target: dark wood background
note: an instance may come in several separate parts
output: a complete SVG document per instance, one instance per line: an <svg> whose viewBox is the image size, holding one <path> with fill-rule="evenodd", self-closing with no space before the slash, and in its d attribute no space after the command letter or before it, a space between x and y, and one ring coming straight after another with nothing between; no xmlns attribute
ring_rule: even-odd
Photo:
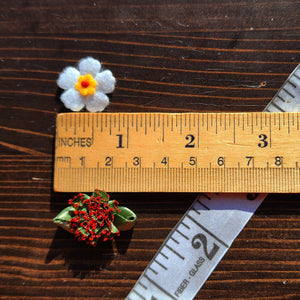
<svg viewBox="0 0 300 300"><path fill-rule="evenodd" d="M300 2L295 0L246 0L242 1L226 0L185 1L181 0L119 0L91 1L73 0L31 1L0 0L0 114L0 174L1 178L0 223L0 299L124 299L169 232L195 198L196 194L116 194L112 196L135 211L140 218L133 232L124 233L115 241L92 248L79 243L69 234L59 229L52 223L52 219L66 204L71 194L54 193L52 187L55 120L58 113L67 111L59 100L60 91L56 84L57 75L66 66L76 64L81 57L92 56L99 59L117 77L117 87L111 98L107 112L189 112L261 111L294 68L300 63ZM198 294L196 299L300 299L300 243L299 194L272 194L266 199Z"/></svg>

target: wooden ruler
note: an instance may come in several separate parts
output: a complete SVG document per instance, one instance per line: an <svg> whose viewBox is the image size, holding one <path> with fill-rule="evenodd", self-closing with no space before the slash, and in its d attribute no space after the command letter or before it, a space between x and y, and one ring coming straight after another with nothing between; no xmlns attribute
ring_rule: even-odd
<svg viewBox="0 0 300 300"><path fill-rule="evenodd" d="M54 187L55 191L64 192L72 192L93 191L95 187L111 192L264 192L291 192L296 193L300 192L300 113L186 113L182 114L160 113L105 113L101 114L83 113L58 114L57 123Z"/></svg>

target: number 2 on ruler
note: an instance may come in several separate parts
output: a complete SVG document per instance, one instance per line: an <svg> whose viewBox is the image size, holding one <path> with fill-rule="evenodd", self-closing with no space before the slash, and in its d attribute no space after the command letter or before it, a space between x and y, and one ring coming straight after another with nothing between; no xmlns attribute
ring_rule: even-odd
<svg viewBox="0 0 300 300"><path fill-rule="evenodd" d="M219 249L219 246L214 243L213 242L213 247L210 252L208 252L207 243L207 239L205 235L201 233L202 234L197 234L193 237L192 242L192 244L193 248L198 249L201 247L201 244L202 243L203 244L205 256L210 260L212 260L214 256L215 256ZM202 241L200 242L198 240Z"/></svg>

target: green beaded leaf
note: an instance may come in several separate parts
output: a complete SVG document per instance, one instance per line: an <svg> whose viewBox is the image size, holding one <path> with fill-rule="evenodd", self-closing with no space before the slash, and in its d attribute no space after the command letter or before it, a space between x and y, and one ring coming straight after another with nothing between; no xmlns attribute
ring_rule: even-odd
<svg viewBox="0 0 300 300"><path fill-rule="evenodd" d="M78 196L74 197L73 202L74 203L82 204L82 200L83 201L90 198L88 195L84 194L79 194Z"/></svg>
<svg viewBox="0 0 300 300"><path fill-rule="evenodd" d="M106 192L99 190L95 190L92 194L93 197L99 197L99 196L103 198L103 200L109 201L107 200L109 200L109 196Z"/></svg>
<svg viewBox="0 0 300 300"><path fill-rule="evenodd" d="M119 231L117 227L112 223L111 224L110 229L110 233L107 237L108 239L113 238L117 233L118 235Z"/></svg>
<svg viewBox="0 0 300 300"><path fill-rule="evenodd" d="M109 202L108 200L108 205L114 210L114 214L116 214L118 212L119 208L118 204L119 206L119 203L115 200L110 200Z"/></svg>
<svg viewBox="0 0 300 300"><path fill-rule="evenodd" d="M119 208L119 212L116 214L115 215L114 220L114 224L120 231L124 231L132 229L136 222L137 218L136 214L131 210L129 208L120 206Z"/></svg>
<svg viewBox="0 0 300 300"><path fill-rule="evenodd" d="M70 228L69 224L71 220L74 215L75 208L73 206L69 206L65 208L53 219L53 222L59 225L65 229L69 231L70 229Z"/></svg>

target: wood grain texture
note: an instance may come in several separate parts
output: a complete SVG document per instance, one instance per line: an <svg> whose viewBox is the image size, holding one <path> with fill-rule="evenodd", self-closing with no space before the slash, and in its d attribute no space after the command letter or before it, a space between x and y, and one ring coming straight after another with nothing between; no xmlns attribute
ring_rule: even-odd
<svg viewBox="0 0 300 300"><path fill-rule="evenodd" d="M1 1L0 26L0 105L1 111L0 134L0 254L0 299L118 299L124 299L169 232L195 198L196 194L116 194L112 196L138 214L138 223L133 231L122 235L115 241L92 248L76 242L74 238L54 225L51 220L65 205L70 194L52 193L55 120L57 113L66 111L59 99L60 91L56 84L57 75L66 66L76 64L80 58L90 55L101 60L105 68L110 68L117 78L117 87L111 98L110 112L132 112L143 111L178 112L261 111L280 87L288 75L300 62L299 38L300 34L300 2L295 0L266 1L216 1L151 0L95 1L38 0L26 1L13 0L8 3ZM266 199L198 294L196 299L298 299L300 292L300 280L299 247L300 243L299 194L272 194Z"/></svg>

